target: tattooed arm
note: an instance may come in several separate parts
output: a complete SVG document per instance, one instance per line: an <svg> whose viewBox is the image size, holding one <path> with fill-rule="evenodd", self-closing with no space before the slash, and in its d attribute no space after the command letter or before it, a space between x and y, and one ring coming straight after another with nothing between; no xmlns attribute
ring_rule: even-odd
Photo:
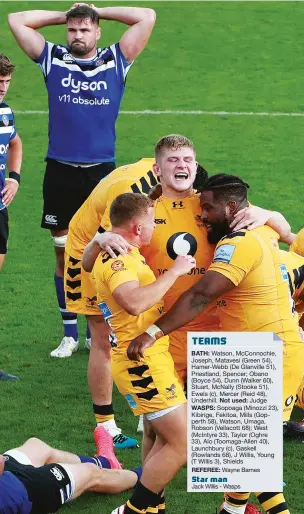
<svg viewBox="0 0 304 514"><path fill-rule="evenodd" d="M155 324L161 331L164 336L175 330L188 324L191 320L195 318L214 300L231 290L236 285L225 276L218 272L212 271L208 271L196 284L182 294L168 312L163 315ZM155 338L146 332L133 340L128 347L128 356L130 360L138 360L142 357L145 349L153 345Z"/></svg>

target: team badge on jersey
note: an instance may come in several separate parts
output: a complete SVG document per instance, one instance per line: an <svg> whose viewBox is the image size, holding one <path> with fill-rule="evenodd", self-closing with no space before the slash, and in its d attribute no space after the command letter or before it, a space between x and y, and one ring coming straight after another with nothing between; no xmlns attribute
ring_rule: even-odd
<svg viewBox="0 0 304 514"><path fill-rule="evenodd" d="M113 262L111 266L112 270L116 272L122 270L124 268L124 264L123 261L119 260L117 260Z"/></svg>
<svg viewBox="0 0 304 514"><path fill-rule="evenodd" d="M96 62L96 67L98 66L102 66L100 65L104 64L104 60L100 59L99 58Z"/></svg>

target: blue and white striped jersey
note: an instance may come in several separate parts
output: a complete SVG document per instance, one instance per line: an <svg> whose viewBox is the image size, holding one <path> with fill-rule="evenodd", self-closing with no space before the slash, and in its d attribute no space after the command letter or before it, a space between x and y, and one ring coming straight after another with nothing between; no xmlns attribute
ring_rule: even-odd
<svg viewBox="0 0 304 514"><path fill-rule="evenodd" d="M43 73L48 93L49 111L49 143L47 157L64 161L87 163L113 161L115 156L115 142L116 138L115 125L125 87L126 76L132 64L127 62L120 49L119 42L103 49L98 48L95 57L88 59L76 59L70 53L67 47L46 42L44 49L40 57L35 61L40 67Z"/></svg>
<svg viewBox="0 0 304 514"><path fill-rule="evenodd" d="M3 101L0 105L0 210L6 208L2 201L2 196L1 192L4 187L5 183L5 177L6 165L8 154L8 150L10 141L17 135L15 124L14 115L12 109L5 103Z"/></svg>

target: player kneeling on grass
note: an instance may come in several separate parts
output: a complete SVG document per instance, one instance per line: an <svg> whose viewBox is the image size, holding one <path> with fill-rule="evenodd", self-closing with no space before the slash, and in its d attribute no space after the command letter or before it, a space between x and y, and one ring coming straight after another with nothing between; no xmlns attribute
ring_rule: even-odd
<svg viewBox="0 0 304 514"><path fill-rule="evenodd" d="M104 433L104 444L103 455L95 457L89 457L79 456L53 448L37 438L32 438L28 440L20 447L5 452L0 458L0 512L6 514L44 514L57 511L62 505L88 491L98 493L106 493L115 494L135 486L141 474L141 468L137 468L133 471L123 470L114 453L112 438L103 428L99 427Z"/></svg>
<svg viewBox="0 0 304 514"><path fill-rule="evenodd" d="M143 474L127 504L112 511L125 514L147 512L150 506L154 509L163 503L162 491L186 461L187 438L186 421L186 400L182 385L175 371L172 357L168 350L169 344L169 337L161 337L153 347L147 351L140 362L130 362L127 356L127 349L132 338L153 324L163 310L162 298L177 279L195 267L195 260L191 255L177 257L171 268L157 279L140 253L139 248L150 243L155 224L155 214L152 200L144 195L133 193L126 193L118 196L113 202L110 209L110 219L113 232L125 238L132 247L131 252L113 259L107 252L103 252L95 263L93 275L96 282L97 300L105 319L113 330L112 338L111 365L113 378L120 392L127 400L135 416L145 414L145 429L143 443Z"/></svg>

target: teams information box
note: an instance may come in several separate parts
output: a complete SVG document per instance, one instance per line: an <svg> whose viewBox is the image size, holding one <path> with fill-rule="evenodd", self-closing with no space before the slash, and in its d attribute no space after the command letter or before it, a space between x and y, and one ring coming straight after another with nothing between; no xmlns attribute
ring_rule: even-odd
<svg viewBox="0 0 304 514"><path fill-rule="evenodd" d="M265 492L282 491L283 475L282 390L282 341L273 333L214 333L188 332L188 341L188 492L217 491L261 491Z"/></svg>

